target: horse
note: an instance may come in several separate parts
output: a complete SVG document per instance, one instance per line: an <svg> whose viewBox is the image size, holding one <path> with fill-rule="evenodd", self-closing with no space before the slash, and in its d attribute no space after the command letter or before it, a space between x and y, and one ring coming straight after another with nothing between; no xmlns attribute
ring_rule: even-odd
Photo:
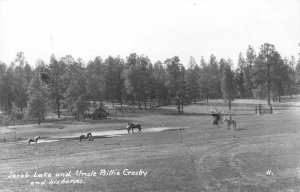
<svg viewBox="0 0 300 192"><path fill-rule="evenodd" d="M40 138L40 136L36 136L33 138L29 138L28 140L28 144L29 146L31 142L35 142L37 145L37 143Z"/></svg>
<svg viewBox="0 0 300 192"><path fill-rule="evenodd" d="M79 140L81 142L86 140L90 140L88 141L92 140L92 135L89 131L89 134L88 132L86 136L84 135L80 135Z"/></svg>
<svg viewBox="0 0 300 192"><path fill-rule="evenodd" d="M86 136L87 138L92 137L92 135L90 131L89 134L88 132Z"/></svg>
<svg viewBox="0 0 300 192"><path fill-rule="evenodd" d="M88 134L87 132L86 139L88 139L89 141L92 140L92 135L90 131Z"/></svg>
<svg viewBox="0 0 300 192"><path fill-rule="evenodd" d="M127 128L128 133L129 133L131 128L132 132L133 134L134 132L134 128L136 128L140 131L137 132L141 132L141 125L139 124L128 123L126 128Z"/></svg>
<svg viewBox="0 0 300 192"><path fill-rule="evenodd" d="M79 140L81 142L85 140L85 135L80 135Z"/></svg>
<svg viewBox="0 0 300 192"><path fill-rule="evenodd" d="M233 129L236 130L237 125L236 121L232 119L231 114L229 119L227 119L223 120L227 123L228 129L229 130L230 130L230 126L233 125Z"/></svg>

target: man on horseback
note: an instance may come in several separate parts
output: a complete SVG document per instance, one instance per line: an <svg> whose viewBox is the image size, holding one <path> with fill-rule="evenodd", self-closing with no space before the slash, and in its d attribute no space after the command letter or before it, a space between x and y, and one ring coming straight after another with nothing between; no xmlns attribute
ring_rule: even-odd
<svg viewBox="0 0 300 192"><path fill-rule="evenodd" d="M215 107L211 109L211 114L213 118L213 122L212 122L214 126L219 125L221 121L221 110L217 107Z"/></svg>

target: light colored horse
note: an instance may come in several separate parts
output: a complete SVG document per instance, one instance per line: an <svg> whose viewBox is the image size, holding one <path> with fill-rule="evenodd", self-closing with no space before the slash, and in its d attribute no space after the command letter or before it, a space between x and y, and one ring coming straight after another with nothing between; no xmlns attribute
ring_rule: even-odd
<svg viewBox="0 0 300 192"><path fill-rule="evenodd" d="M232 124L234 130L236 130L237 124L235 120L233 120L231 114L229 119L227 119L223 120L227 123L228 129L229 131Z"/></svg>
<svg viewBox="0 0 300 192"><path fill-rule="evenodd" d="M40 138L40 136L36 136L33 138L29 138L28 140L28 144L29 146L31 142L35 142L37 145L37 143Z"/></svg>

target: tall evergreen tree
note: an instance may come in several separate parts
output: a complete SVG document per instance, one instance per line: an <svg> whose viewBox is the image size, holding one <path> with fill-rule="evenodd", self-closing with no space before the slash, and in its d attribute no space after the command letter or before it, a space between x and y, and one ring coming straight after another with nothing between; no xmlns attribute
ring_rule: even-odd
<svg viewBox="0 0 300 192"><path fill-rule="evenodd" d="M58 118L60 118L60 110L62 102L64 99L63 95L65 86L64 83L64 75L66 71L66 65L62 62L58 62L54 55L51 55L50 59L50 63L49 66L46 66L41 69L41 78L42 80L47 86L50 98L52 100L57 111Z"/></svg>
<svg viewBox="0 0 300 192"><path fill-rule="evenodd" d="M191 57L189 62L189 66L186 72L185 79L185 80L187 84L189 95L191 100L193 100L195 104L196 102L196 100L200 98L200 69L195 60L193 57Z"/></svg>
<svg viewBox="0 0 300 192"><path fill-rule="evenodd" d="M166 86L165 87L166 76L166 72L161 61L157 61L154 65L153 74L155 90L155 94L157 99L158 99L158 104L161 105L167 103L169 103L168 98L167 91L168 93Z"/></svg>
<svg viewBox="0 0 300 192"><path fill-rule="evenodd" d="M271 90L271 85L272 81L271 72L271 68L274 63L276 50L274 45L268 43L264 43L260 48L260 52L258 56L257 61L254 67L255 67L254 72L255 72L254 76L256 77L252 78L253 81L256 85L256 90L258 91L262 91L266 86L267 100L267 101L270 106Z"/></svg>
<svg viewBox="0 0 300 192"><path fill-rule="evenodd" d="M300 84L300 59L298 59L298 62L295 69L295 81L296 81L295 86L296 88L295 87L295 91L298 95L300 88L299 90Z"/></svg>
<svg viewBox="0 0 300 192"><path fill-rule="evenodd" d="M222 74L219 68L219 65L215 56L212 54L208 63L208 69L209 79L208 77L209 89L208 94L210 98L220 98L222 97L221 86L221 74Z"/></svg>
<svg viewBox="0 0 300 192"><path fill-rule="evenodd" d="M170 99L171 98L175 101L177 106L178 114L183 114L183 107L184 103L187 99L186 95L187 93L186 89L185 74L185 69L183 65L180 62L179 58L176 56L174 57L166 60L165 63L167 65L166 70L167 74L166 75L166 86L168 89Z"/></svg>
<svg viewBox="0 0 300 192"><path fill-rule="evenodd" d="M38 124L40 125L45 114L46 114L47 110L47 93L46 89L43 85L41 80L40 77L39 69L37 69L33 77L30 82L27 92L29 98L28 105L28 115L30 116L37 117L38 119Z"/></svg>
<svg viewBox="0 0 300 192"><path fill-rule="evenodd" d="M271 86L271 92L273 96L273 98L278 96L279 98L279 102L281 102L281 96L285 94L284 87L285 89L286 85L293 85L289 76L288 61L286 64L284 61L281 57L279 53L276 50L272 58L271 59L272 64L270 72Z"/></svg>
<svg viewBox="0 0 300 192"><path fill-rule="evenodd" d="M236 88L234 78L234 74L232 70L231 71L231 67L228 63L224 68L222 81L222 85L221 83L222 88L223 98L227 101L228 101L229 110L231 110L231 103L234 99L236 95Z"/></svg>
<svg viewBox="0 0 300 192"><path fill-rule="evenodd" d="M96 57L93 61L89 61L89 62L86 67L86 71L87 89L87 94L90 100L91 99L95 105L97 101L101 103L105 100L106 93L106 80L105 82L106 69L105 65L102 60L101 57Z"/></svg>
<svg viewBox="0 0 300 192"><path fill-rule="evenodd" d="M249 45L247 50L246 57L246 65L243 71L244 71L244 82L245 96L248 97L252 98L253 96L253 92L254 86L252 81L253 71L253 67L255 63L256 59L256 54L253 48Z"/></svg>
<svg viewBox="0 0 300 192"><path fill-rule="evenodd" d="M136 53L131 53L126 59L125 68L123 72L124 73L125 81L126 92L127 94L131 99L132 104L134 104L136 96L136 90L135 92L137 81L137 77L138 73L136 73L136 68L138 61L138 57ZM139 102L139 106L141 109L141 106Z"/></svg>
<svg viewBox="0 0 300 192"><path fill-rule="evenodd" d="M208 104L209 95L209 91L211 86L210 83L210 71L208 66L206 62L205 61L204 57L201 57L200 64L200 77L199 81L200 91L203 97L206 101Z"/></svg>
<svg viewBox="0 0 300 192"><path fill-rule="evenodd" d="M132 101L137 100L138 102L139 109L141 109L141 102L145 103L144 104L145 109L146 107L146 103L149 93L149 88L151 74L149 72L149 68L151 63L148 57L143 55L139 56L137 56L134 52L127 57L126 67L124 72L125 74L125 84L127 92L132 98Z"/></svg>
<svg viewBox="0 0 300 192"><path fill-rule="evenodd" d="M295 58L293 55L290 60L289 59L288 63L285 63L285 64L287 68L288 77L288 81L286 85L286 87L291 98L292 100L292 95L296 93L296 69L295 71L296 63Z"/></svg>
<svg viewBox="0 0 300 192"><path fill-rule="evenodd" d="M247 73L247 67L246 62L241 52L239 53L238 66L238 67L235 72L235 80L238 92L238 96L241 98L244 98L246 94L245 92L246 92L244 85L245 85L245 73Z"/></svg>
<svg viewBox="0 0 300 192"><path fill-rule="evenodd" d="M0 96L1 98L0 103L0 107L3 108L4 108L5 112L9 114L11 112L13 104L14 98L15 98L14 93L13 86L12 86L14 83L14 66L12 63L9 67L4 63L0 63Z"/></svg>
<svg viewBox="0 0 300 192"><path fill-rule="evenodd" d="M105 76L107 94L114 104L114 100L117 100L121 105L121 109L122 107L124 98L125 94L124 95L125 90L125 86L123 73L124 67L124 62L120 57L116 57L114 58L110 56L105 60L105 64L107 65L107 69L106 78Z"/></svg>
<svg viewBox="0 0 300 192"><path fill-rule="evenodd" d="M84 65L81 59L76 60L78 61L68 66L66 75L69 80L70 83L64 95L69 106L73 107L75 109L75 113L78 120L79 120L80 115L83 115L86 109L87 110L88 108L87 95L86 96L87 90L87 85Z"/></svg>
<svg viewBox="0 0 300 192"><path fill-rule="evenodd" d="M18 52L15 59L15 67L14 72L15 70L14 77L13 75L14 79L13 87L15 99L14 100L16 106L22 113L24 108L26 107L28 98L26 92L30 79L30 71L27 70L30 70L28 66L29 66L26 62L26 60L23 52ZM27 66L25 71L25 65ZM28 73L29 73L29 74L25 74Z"/></svg>

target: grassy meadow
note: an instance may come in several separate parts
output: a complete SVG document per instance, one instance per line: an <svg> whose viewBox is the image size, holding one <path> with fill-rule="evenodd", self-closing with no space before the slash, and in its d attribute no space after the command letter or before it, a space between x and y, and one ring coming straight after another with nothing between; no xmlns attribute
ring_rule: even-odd
<svg viewBox="0 0 300 192"><path fill-rule="evenodd" d="M255 104L266 102L257 100L237 100L233 102L231 112L227 109L227 104L220 100L209 101L209 103L198 103L185 106L183 115L177 115L175 106L168 106L145 110L131 110L103 120L67 121L50 122L39 125L31 124L0 127L1 134L13 130L17 132L18 141L0 141L0 191L58 191L103 191L107 192L120 191L187 191L291 191L300 191L300 103L298 99L291 100L287 98L281 103L273 103L274 114L255 115ZM214 106L222 107L226 114L232 114L232 118L237 121L237 130L228 130L225 124L215 127L211 123L210 109ZM109 135L96 137L91 141L79 143L78 137L82 134L110 131L124 131L121 135L110 137ZM138 123L142 125L142 133L127 134L125 127L128 122ZM44 142L28 145L26 139L40 134L42 140L58 140L53 142ZM170 127L175 129L161 131L150 131L160 127ZM76 171L87 174L76 175ZM64 137L69 135L75 137Z"/></svg>

